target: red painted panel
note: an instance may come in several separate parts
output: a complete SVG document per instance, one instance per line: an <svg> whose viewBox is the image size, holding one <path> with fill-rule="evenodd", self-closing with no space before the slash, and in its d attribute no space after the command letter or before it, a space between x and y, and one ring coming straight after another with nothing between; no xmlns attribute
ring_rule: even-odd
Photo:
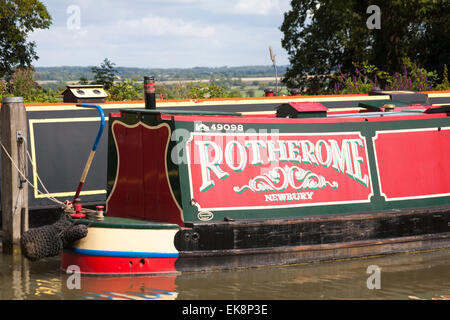
<svg viewBox="0 0 450 320"><path fill-rule="evenodd" d="M183 226L180 207L179 209L176 203L168 179L168 171L166 162L168 144L170 137L170 129L166 124L157 129L142 128L143 154L144 168L143 179L145 198L145 216L146 220L174 223Z"/></svg>
<svg viewBox="0 0 450 320"><path fill-rule="evenodd" d="M112 131L115 138L118 155L118 174L112 191L107 201L107 215L111 216L141 219L150 221L174 223L182 226L183 222L181 213L170 186L166 162L166 154L170 136L170 129L167 124L154 127L150 127L140 123L131 127L120 122L114 122Z"/></svg>
<svg viewBox="0 0 450 320"><path fill-rule="evenodd" d="M138 219L145 219L144 208L144 191L142 178L143 172L142 143L141 126L130 128L115 121L112 129L113 134L116 142L116 146L118 154L118 173L113 190L107 202L107 209L106 214L109 216L122 217L126 217Z"/></svg>
<svg viewBox="0 0 450 320"><path fill-rule="evenodd" d="M116 257L108 257L83 255L67 252L63 252L61 259L61 268L65 271L69 265L78 265L82 274L143 274L166 273L176 273L175 264L176 258L138 258Z"/></svg>
<svg viewBox="0 0 450 320"><path fill-rule="evenodd" d="M372 190L365 138L356 132L345 133L313 133L252 135L248 134L194 134L188 146L189 153L190 189L199 209L210 210L250 209L260 209L363 202L369 202Z"/></svg>
<svg viewBox="0 0 450 320"><path fill-rule="evenodd" d="M291 102L287 104L299 112L306 112L323 111L327 111L328 109L323 104L316 102L310 102L307 101L303 102ZM277 107L278 108L285 106L285 103Z"/></svg>
<svg viewBox="0 0 450 320"><path fill-rule="evenodd" d="M377 162L382 194L389 200L394 200L399 198L426 197L445 195L450 195L450 168L449 164L450 154L450 128L439 130L436 128L431 130L424 129L417 131L412 131L414 130L378 132L374 140Z"/></svg>

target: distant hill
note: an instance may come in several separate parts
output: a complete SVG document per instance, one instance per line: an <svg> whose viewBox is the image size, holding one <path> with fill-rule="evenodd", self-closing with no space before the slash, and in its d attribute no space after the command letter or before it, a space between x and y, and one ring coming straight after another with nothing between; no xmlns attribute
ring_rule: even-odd
<svg viewBox="0 0 450 320"><path fill-rule="evenodd" d="M141 78L146 75L154 75L159 81L192 79L201 80L214 78L217 79L271 77L275 76L273 66L263 66L211 67L177 68L157 68L147 69L143 68L115 67L122 79ZM90 66L85 67L77 66L60 66L58 67L36 67L36 80L41 81L56 81L60 82L73 81L77 81L82 77L92 81L93 77ZM277 72L279 77L283 76L286 70L287 66L277 66Z"/></svg>

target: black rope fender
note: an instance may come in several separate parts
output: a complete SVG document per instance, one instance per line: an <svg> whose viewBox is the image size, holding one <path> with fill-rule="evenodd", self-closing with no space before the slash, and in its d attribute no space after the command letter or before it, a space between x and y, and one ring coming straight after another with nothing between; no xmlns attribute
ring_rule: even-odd
<svg viewBox="0 0 450 320"><path fill-rule="evenodd" d="M21 238L20 243L22 254L28 259L32 261L36 261L44 258L57 256L60 255L65 248L69 248L78 240L86 237L88 230L88 226L81 224L77 224L66 215L64 213L59 220L53 224L31 229L24 233Z"/></svg>

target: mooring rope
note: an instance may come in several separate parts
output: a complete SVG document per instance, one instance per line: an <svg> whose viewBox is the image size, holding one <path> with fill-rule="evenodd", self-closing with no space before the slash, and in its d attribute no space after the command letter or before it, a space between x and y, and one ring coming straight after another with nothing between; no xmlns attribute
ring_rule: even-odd
<svg viewBox="0 0 450 320"><path fill-rule="evenodd" d="M19 168L14 161L12 157L8 152L3 144L1 140L0 139L0 144L3 150L17 171L29 185L39 193L45 196L50 200L60 205L65 206L64 202L60 201L53 197L52 197L43 183L37 172L37 170L34 166L31 156L28 151L27 149L26 140L27 139L23 138L25 142L25 148L27 153L28 159L29 159L31 164L35 170L38 180L41 184L44 189L45 193L39 190L39 188L34 186L28 179L25 175Z"/></svg>

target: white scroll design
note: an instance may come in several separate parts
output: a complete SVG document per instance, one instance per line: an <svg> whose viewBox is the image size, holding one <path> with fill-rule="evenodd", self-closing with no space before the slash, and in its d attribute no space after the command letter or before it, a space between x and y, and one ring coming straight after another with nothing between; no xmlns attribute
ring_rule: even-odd
<svg viewBox="0 0 450 320"><path fill-rule="evenodd" d="M337 189L339 184L335 181L331 182L327 181L324 177L314 173L309 170L305 170L296 166L288 167L290 166L285 166L284 168L276 167L266 174L257 176L249 180L248 184L240 187L234 185L233 190L237 193L241 193L248 189L253 192L282 191L286 190L289 186L297 191L322 189L329 185L333 189Z"/></svg>

